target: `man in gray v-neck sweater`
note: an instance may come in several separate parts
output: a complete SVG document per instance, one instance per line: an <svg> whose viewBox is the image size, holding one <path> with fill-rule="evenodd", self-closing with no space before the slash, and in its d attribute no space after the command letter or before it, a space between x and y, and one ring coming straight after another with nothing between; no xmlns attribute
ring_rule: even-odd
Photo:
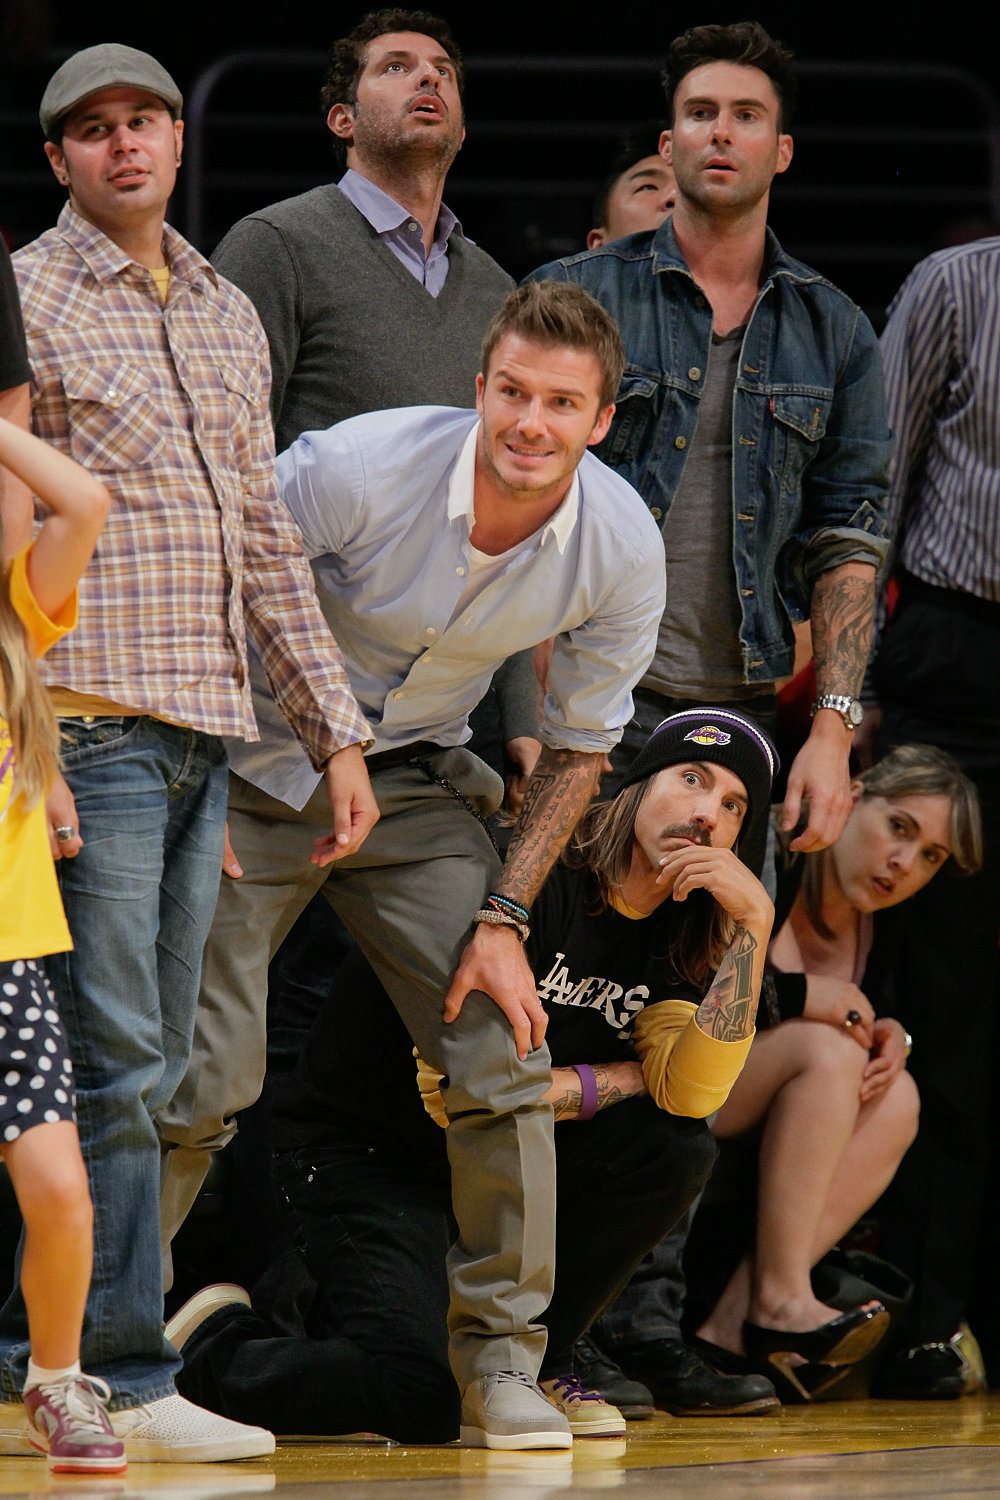
<svg viewBox="0 0 1000 1500"><path fill-rule="evenodd" d="M468 238L442 199L444 180L464 137L462 59L444 23L414 11L411 30L386 31L387 17L372 13L335 45L321 97L339 163L348 169L341 180L260 210L234 225L212 257L217 269L251 297L268 336L272 369L271 409L279 452L303 434L369 411L417 405L471 407L485 329L514 283L509 276ZM235 1114L256 1101L262 1081L229 1037L229 999L216 940L210 936L203 963L201 993L189 1071L157 1123L169 1154L160 1197L167 1285L171 1277L168 1246L199 1191L212 1155L235 1134ZM511 657L472 720L474 750L500 765L505 752L525 784L537 753L537 692L531 651ZM307 913L281 960L299 991L323 987L345 941L322 900L320 911ZM408 13L388 12L397 26Z"/></svg>

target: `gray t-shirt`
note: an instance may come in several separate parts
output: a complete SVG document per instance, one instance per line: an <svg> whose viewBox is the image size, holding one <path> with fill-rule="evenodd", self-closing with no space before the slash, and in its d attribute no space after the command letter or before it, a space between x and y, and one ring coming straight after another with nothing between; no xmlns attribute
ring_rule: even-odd
<svg viewBox="0 0 1000 1500"><path fill-rule="evenodd" d="M722 337L714 333L695 433L682 476L662 529L666 555L667 605L659 630L656 653L641 685L666 696L712 700L757 696L761 685L745 683L739 633L742 620L733 555L732 451L733 395L744 331L741 327Z"/></svg>

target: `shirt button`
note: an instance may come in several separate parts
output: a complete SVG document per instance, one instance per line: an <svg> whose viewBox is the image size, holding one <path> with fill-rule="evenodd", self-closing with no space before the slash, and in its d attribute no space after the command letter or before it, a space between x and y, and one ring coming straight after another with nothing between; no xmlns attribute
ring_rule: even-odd
<svg viewBox="0 0 1000 1500"><path fill-rule="evenodd" d="M425 633L428 638L434 637L437 633L435 627L427 627Z"/></svg>
<svg viewBox="0 0 1000 1500"><path fill-rule="evenodd" d="M654 520L659 521L662 517L662 510L657 507L651 507L650 512L651 515Z"/></svg>
<svg viewBox="0 0 1000 1500"><path fill-rule="evenodd" d="M106 394L106 399L114 399L118 395L116 388L110 387Z"/></svg>
<svg viewBox="0 0 1000 1500"><path fill-rule="evenodd" d="M701 370L697 367L691 367L688 372L688 377L693 381L699 380L701 376Z"/></svg>
<svg viewBox="0 0 1000 1500"><path fill-rule="evenodd" d="M700 308L702 308L706 305L705 303L705 299L702 295L698 295L695 299L695 305Z"/></svg>
<svg viewBox="0 0 1000 1500"><path fill-rule="evenodd" d="M455 571L459 577L464 577L466 571L464 567L458 566Z"/></svg>
<svg viewBox="0 0 1000 1500"><path fill-rule="evenodd" d="M418 232L419 227L416 221L412 220L408 223L407 227L410 232Z"/></svg>
<svg viewBox="0 0 1000 1500"><path fill-rule="evenodd" d="M676 437L674 443L675 448L682 451L686 446L686 439L682 434L681 436Z"/></svg>

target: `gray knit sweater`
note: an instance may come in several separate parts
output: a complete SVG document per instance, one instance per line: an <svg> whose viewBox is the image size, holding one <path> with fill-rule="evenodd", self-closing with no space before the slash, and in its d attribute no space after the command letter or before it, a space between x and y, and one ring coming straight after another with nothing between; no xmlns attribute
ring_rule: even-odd
<svg viewBox="0 0 1000 1500"><path fill-rule="evenodd" d="M456 233L449 240L449 272L441 293L434 299L382 242L377 232L334 185L326 185L259 211L234 225L217 248L212 260L218 270L248 294L258 310L269 341L273 376L272 409L279 452L305 431L324 428L361 412L418 404L472 406L481 342L487 324L514 282L485 252Z"/></svg>

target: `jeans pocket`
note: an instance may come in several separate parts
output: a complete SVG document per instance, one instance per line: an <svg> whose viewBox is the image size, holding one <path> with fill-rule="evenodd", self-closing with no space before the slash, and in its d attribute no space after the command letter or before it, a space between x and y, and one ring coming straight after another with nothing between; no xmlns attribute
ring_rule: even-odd
<svg viewBox="0 0 1000 1500"><path fill-rule="evenodd" d="M70 768L96 756L108 746L117 746L128 736L136 731L139 721L136 717L109 716L88 718L76 717L59 719L61 757L64 767Z"/></svg>

